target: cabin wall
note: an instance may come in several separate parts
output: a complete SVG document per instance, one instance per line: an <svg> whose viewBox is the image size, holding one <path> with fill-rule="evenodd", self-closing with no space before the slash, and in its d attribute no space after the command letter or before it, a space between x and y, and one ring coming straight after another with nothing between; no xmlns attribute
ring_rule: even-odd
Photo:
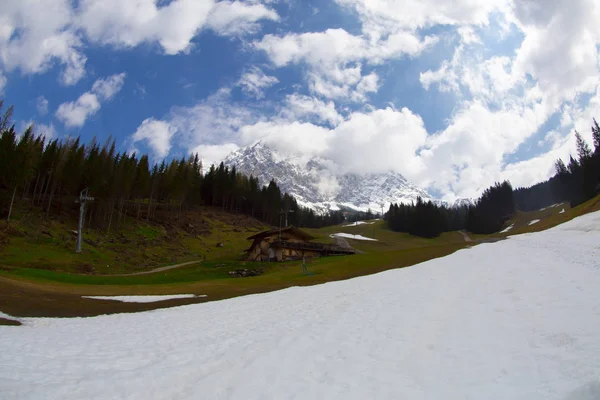
<svg viewBox="0 0 600 400"><path fill-rule="evenodd" d="M252 246L251 250L248 253L247 261L270 261L269 250L272 243L280 240L279 234L274 235L262 238L259 242L255 241ZM313 258L318 257L322 254L316 250L306 250L279 248L280 249L274 249L273 257L278 261L295 260L300 260L305 257L308 258ZM287 233L281 235L281 240L288 241L292 243L305 243L306 240L294 236Z"/></svg>

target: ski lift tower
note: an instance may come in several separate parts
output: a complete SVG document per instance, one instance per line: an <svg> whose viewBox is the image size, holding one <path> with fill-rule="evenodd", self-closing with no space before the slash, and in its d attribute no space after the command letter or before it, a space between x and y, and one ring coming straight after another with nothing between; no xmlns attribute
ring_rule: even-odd
<svg viewBox="0 0 600 400"><path fill-rule="evenodd" d="M76 253L82 253L82 241L83 227L85 215L85 206L87 201L93 201L94 197L88 195L89 191L89 188L86 188L80 192L79 200L75 201L80 203L80 213L79 220L78 235L77 242Z"/></svg>

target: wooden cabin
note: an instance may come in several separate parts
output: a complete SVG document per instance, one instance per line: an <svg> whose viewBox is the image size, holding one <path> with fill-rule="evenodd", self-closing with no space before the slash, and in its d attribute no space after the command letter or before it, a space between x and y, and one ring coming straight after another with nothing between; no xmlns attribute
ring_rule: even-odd
<svg viewBox="0 0 600 400"><path fill-rule="evenodd" d="M295 227L290 227L262 232L247 238L253 241L251 247L247 251L247 261L280 261L297 260L305 258L313 258L321 256L336 255L354 254L354 250L331 244L317 243L310 242L315 238Z"/></svg>

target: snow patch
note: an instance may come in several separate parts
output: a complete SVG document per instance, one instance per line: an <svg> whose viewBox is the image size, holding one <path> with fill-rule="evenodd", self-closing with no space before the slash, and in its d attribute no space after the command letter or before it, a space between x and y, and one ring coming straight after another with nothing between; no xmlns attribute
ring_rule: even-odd
<svg viewBox="0 0 600 400"><path fill-rule="evenodd" d="M500 232L498 233L505 233L511 230L514 226L514 224L511 224L511 225Z"/></svg>
<svg viewBox="0 0 600 400"><path fill-rule="evenodd" d="M332 234L329 236L333 238L336 237L340 237L352 239L356 240L371 241L377 241L377 239L368 238L361 235L356 235L344 233L334 233L336 234Z"/></svg>
<svg viewBox="0 0 600 400"><path fill-rule="evenodd" d="M128 296L81 296L85 298L101 300L111 300L123 302L148 303L168 300L175 299L192 298L199 297L207 297L207 295L181 294L175 295L150 295Z"/></svg>
<svg viewBox="0 0 600 400"><path fill-rule="evenodd" d="M535 224L541 221L539 220L541 219L535 219L531 221L530 221L528 225L530 226Z"/></svg>
<svg viewBox="0 0 600 400"><path fill-rule="evenodd" d="M374 221L370 222L364 221L356 221L356 222L349 224L341 226L344 227L349 227L361 225L365 224L368 225L376 223Z"/></svg>
<svg viewBox="0 0 600 400"><path fill-rule="evenodd" d="M559 213L560 214L564 213L565 211L564 207Z"/></svg>
<svg viewBox="0 0 600 400"><path fill-rule="evenodd" d="M558 203L554 204L550 206L540 209L539 211L543 211L547 209L554 208L559 206L563 203Z"/></svg>

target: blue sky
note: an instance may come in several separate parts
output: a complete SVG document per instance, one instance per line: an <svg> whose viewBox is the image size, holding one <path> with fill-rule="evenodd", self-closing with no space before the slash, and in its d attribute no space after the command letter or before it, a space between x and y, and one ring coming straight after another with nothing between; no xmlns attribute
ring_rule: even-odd
<svg viewBox="0 0 600 400"><path fill-rule="evenodd" d="M332 177L341 172L366 172L397 171L440 198L474 197L495 181L509 178L515 186L530 185L551 175L554 160L574 152L572 133L576 127L589 140L589 127L600 106L598 48L600 41L600 7L593 0L495 0L484 2L458 0L451 5L439 0L244 0L234 1L188 0L122 2L117 0L49 0L42 6L35 0L8 0L0 15L0 94L14 109L19 128L34 122L38 133L57 138L80 136L86 141L96 136L101 143L112 134L121 150L149 153L155 161L197 152L206 163L218 162L231 151L260 140L300 163L316 156L330 161Z"/></svg>

